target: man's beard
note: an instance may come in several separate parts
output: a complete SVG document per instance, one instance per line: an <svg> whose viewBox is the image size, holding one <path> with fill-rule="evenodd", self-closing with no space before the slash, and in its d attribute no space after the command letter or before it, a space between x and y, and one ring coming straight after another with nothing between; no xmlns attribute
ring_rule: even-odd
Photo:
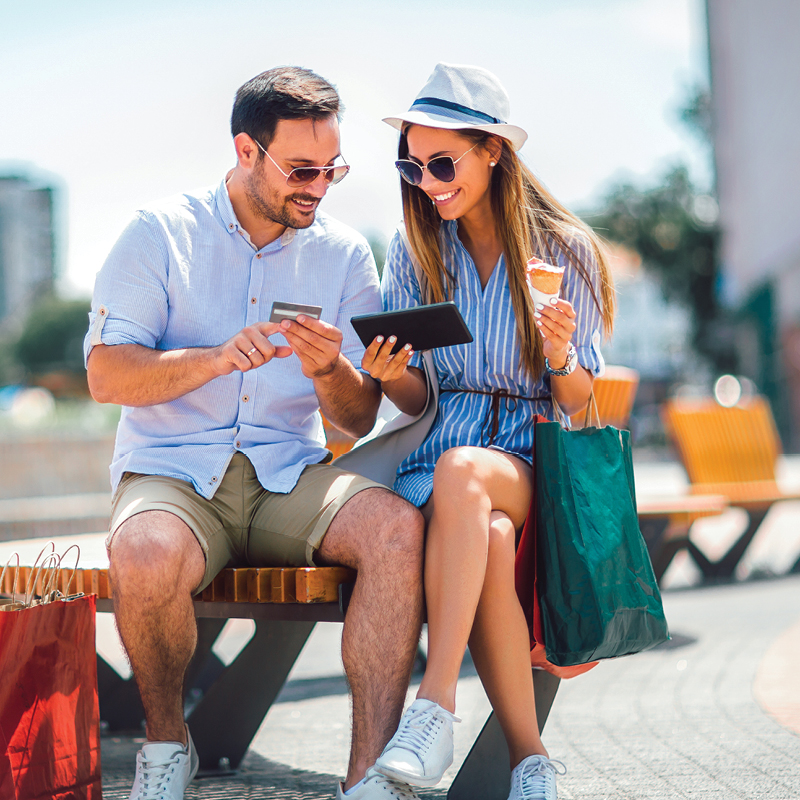
<svg viewBox="0 0 800 800"><path fill-rule="evenodd" d="M315 221L315 213L305 216L300 216L295 213L293 208L289 205L292 199L316 203L320 199L309 195L305 195L301 193L290 195L280 200L276 192L272 192L261 174L253 169L245 185L245 194L248 205L252 213L260 219L271 221L290 228L300 229L309 227Z"/></svg>

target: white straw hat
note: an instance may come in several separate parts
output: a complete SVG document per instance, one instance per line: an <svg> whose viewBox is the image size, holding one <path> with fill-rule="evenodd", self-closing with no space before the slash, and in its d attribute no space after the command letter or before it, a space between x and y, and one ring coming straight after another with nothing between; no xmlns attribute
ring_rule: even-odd
<svg viewBox="0 0 800 800"><path fill-rule="evenodd" d="M510 115L510 105L508 95L496 76L487 70L474 66L450 64L439 62L407 113L385 118L384 122L401 131L404 123L418 124L423 126L456 130L463 129L477 129L498 135L508 140L515 150L519 150L527 139L527 133L521 128L507 122Z"/></svg>

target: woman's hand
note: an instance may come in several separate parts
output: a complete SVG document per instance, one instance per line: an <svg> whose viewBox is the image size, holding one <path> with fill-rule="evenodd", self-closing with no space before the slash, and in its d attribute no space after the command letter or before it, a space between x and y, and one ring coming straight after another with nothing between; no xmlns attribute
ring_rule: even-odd
<svg viewBox="0 0 800 800"><path fill-rule="evenodd" d="M554 305L547 306L537 303L534 314L539 331L543 338L543 351L552 368L557 369L563 368L567 359L567 347L576 328L576 313L572 305L566 300L558 299Z"/></svg>
<svg viewBox="0 0 800 800"><path fill-rule="evenodd" d="M383 336L378 336L368 347L362 360L362 369L366 370L372 378L378 380L382 383L390 383L403 377L406 373L409 361L414 352L410 344L406 344L403 348L393 355L392 350L397 340L395 336L389 336L385 341Z"/></svg>

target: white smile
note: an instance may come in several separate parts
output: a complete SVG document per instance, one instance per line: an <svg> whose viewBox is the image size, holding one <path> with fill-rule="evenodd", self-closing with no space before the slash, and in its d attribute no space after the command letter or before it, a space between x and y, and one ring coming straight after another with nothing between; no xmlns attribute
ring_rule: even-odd
<svg viewBox="0 0 800 800"><path fill-rule="evenodd" d="M443 194L432 196L436 203L440 203L445 202L450 199L458 193L461 189L457 189Z"/></svg>
<svg viewBox="0 0 800 800"><path fill-rule="evenodd" d="M308 202L310 201L304 201L294 198L294 202L301 206L310 208L316 205L316 201Z"/></svg>

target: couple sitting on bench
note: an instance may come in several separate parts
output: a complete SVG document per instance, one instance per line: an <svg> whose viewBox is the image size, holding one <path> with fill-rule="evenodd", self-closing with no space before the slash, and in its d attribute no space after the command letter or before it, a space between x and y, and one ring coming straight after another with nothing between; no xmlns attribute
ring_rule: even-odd
<svg viewBox="0 0 800 800"><path fill-rule="evenodd" d="M526 622L513 588L515 537L527 515L531 494L532 416L552 416L551 394L569 415L584 406L603 363L597 344L611 325L613 305L607 268L594 236L543 189L516 154L526 139L525 131L508 123L508 98L495 77L483 69L439 64L408 113L385 120L400 131L400 169L407 239L398 233L390 244L382 286L365 239L316 209L329 187L347 175L339 141L340 98L332 85L304 68L272 68L237 91L231 122L237 164L215 189L162 201L137 212L98 273L85 348L90 388L96 400L123 405L111 474L115 497L108 545L116 619L146 711L147 741L139 752L131 798L182 798L198 762L183 718L182 684L197 641L192 599L226 566L344 565L358 572L343 631L342 654L353 702L352 748L346 778L336 798L416 797L413 786L434 786L452 761L456 679L467 643L508 742L513 771L510 798L556 798L555 768L540 739L535 712ZM406 457L392 489L327 463L331 455L319 441L319 410L339 429L356 438L372 430L382 393L412 417L425 407L428 387L420 355L407 346L392 356L395 337L378 337L365 351L348 321L354 315L448 299L456 301L476 341L434 352L441 394L437 416L423 445ZM535 306L526 286L526 260L532 255L565 268L560 301ZM429 663L415 702L402 714L423 616L423 584L429 629ZM321 314L267 323L274 300L322 306Z"/></svg>

